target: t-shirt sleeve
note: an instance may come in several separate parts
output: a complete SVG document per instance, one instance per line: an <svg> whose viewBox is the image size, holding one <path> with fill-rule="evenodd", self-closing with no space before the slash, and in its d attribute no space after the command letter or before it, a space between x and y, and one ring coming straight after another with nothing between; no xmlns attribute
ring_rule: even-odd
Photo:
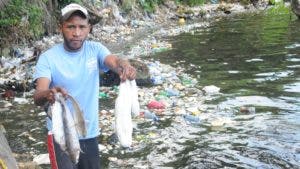
<svg viewBox="0 0 300 169"><path fill-rule="evenodd" d="M33 80L35 81L39 78L44 77L49 78L47 79L51 80L51 72L49 63L47 57L45 55L41 55L39 58L35 68L35 71L33 75Z"/></svg>
<svg viewBox="0 0 300 169"><path fill-rule="evenodd" d="M99 66L102 71L107 72L109 69L105 64L104 62L107 56L111 54L111 53L105 46L100 43L99 42L98 56L97 54Z"/></svg>

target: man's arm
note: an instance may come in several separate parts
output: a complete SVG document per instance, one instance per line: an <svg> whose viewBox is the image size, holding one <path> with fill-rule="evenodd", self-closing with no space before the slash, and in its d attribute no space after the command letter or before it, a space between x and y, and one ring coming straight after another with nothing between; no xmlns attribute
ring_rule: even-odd
<svg viewBox="0 0 300 169"><path fill-rule="evenodd" d="M112 55L108 55L105 59L105 65L107 66L113 71L119 74L121 81L125 81L127 79L131 80L135 79L136 75L136 69L130 65L129 61L127 59L123 59L116 57L118 56Z"/></svg>
<svg viewBox="0 0 300 169"><path fill-rule="evenodd" d="M33 97L36 105L41 106L45 105L47 102L54 103L55 99L54 97L55 93L60 92L65 96L67 95L67 93L64 89L59 87L55 87L51 89L49 89L50 84L50 80L47 78L43 77L36 79L36 89Z"/></svg>

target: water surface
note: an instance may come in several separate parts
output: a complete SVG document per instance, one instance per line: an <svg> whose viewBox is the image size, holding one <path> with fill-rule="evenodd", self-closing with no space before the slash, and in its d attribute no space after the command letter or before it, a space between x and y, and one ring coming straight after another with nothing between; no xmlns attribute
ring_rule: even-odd
<svg viewBox="0 0 300 169"><path fill-rule="evenodd" d="M288 15L276 15L255 14L251 16L242 15L231 18L220 19L207 28L195 30L191 32L168 38L174 49L154 56L163 63L170 63L174 66L180 66L185 67L187 71L199 80L199 88L209 85L220 87L221 94L206 102L211 107L211 111L205 115L200 115L205 119L208 114L214 118L223 120L222 127L213 127L204 123L203 125L186 135L182 134L172 141L176 148L174 159L166 163L177 168L300 168L300 104L299 100L300 94L300 28L300 21L292 18ZM177 130L182 133L182 128Z"/></svg>

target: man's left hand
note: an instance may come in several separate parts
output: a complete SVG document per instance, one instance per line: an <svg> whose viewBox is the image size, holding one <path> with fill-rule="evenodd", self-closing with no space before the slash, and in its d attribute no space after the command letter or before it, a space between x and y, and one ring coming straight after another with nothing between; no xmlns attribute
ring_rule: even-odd
<svg viewBox="0 0 300 169"><path fill-rule="evenodd" d="M130 64L128 60L119 59L118 64L118 73L120 77L121 81L125 81L126 79L133 80L136 78L136 69L132 66Z"/></svg>

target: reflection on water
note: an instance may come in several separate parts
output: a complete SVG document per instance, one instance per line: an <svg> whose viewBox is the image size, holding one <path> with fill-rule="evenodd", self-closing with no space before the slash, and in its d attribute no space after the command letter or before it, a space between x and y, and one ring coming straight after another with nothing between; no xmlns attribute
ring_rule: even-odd
<svg viewBox="0 0 300 169"><path fill-rule="evenodd" d="M184 134L177 137L187 141L179 143L176 138L172 144L178 144L174 147L179 147L174 154L176 159L169 163L180 168L218 168L222 167L243 168L300 168L300 104L299 100L300 94L299 68L300 56L300 21L290 19L288 15L282 15L274 17L263 15L254 15L250 16L240 16L233 18L221 20L207 28L169 38L172 43L173 50L155 56L163 63L171 63L175 66L185 67L189 73L199 78L199 87L214 85L220 87L222 94L207 102L210 107L207 112L200 114L203 124L193 132L196 136L190 138ZM242 108L251 109L251 111L242 111Z"/></svg>

